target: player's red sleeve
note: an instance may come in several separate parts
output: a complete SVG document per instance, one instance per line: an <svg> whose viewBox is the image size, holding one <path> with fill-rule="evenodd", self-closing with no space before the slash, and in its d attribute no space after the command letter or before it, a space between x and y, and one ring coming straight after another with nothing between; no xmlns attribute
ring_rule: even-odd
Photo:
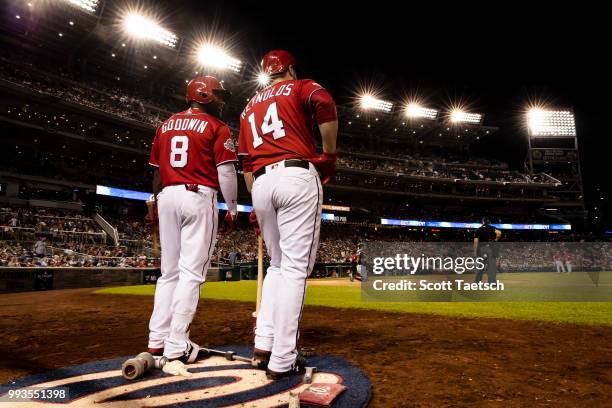
<svg viewBox="0 0 612 408"><path fill-rule="evenodd" d="M313 93L310 99L310 103L314 110L316 119L318 124L321 124L337 120L337 114L336 105L331 95L324 89L320 89Z"/></svg>
<svg viewBox="0 0 612 408"><path fill-rule="evenodd" d="M235 144L231 136L231 132L228 126L224 125L220 125L216 131L216 137L214 143L214 149L215 162L217 166L227 162L238 161L236 154Z"/></svg>
<svg viewBox="0 0 612 408"><path fill-rule="evenodd" d="M152 144L150 157L149 164L156 167L159 167L159 129L158 129Z"/></svg>
<svg viewBox="0 0 612 408"><path fill-rule="evenodd" d="M337 120L336 105L331 95L319 84L311 80L303 80L300 95L303 102L311 108L315 115L318 124L322 124L328 122Z"/></svg>
<svg viewBox="0 0 612 408"><path fill-rule="evenodd" d="M238 154L241 160L243 172L253 172L251 156L249 156L246 137L245 133L242 126L242 120L241 125L240 132L238 140Z"/></svg>

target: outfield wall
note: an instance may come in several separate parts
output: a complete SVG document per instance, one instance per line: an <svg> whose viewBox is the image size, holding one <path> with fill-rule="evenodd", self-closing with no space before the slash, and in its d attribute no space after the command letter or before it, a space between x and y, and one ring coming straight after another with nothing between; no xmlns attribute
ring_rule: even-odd
<svg viewBox="0 0 612 408"><path fill-rule="evenodd" d="M102 267L80 268L26 267L0 267L0 293L32 291L59 289L118 286L152 284L156 282L160 272L158 268L120 268ZM220 273L219 268L210 268L206 278L211 281L220 281Z"/></svg>
<svg viewBox="0 0 612 408"><path fill-rule="evenodd" d="M0 267L0 293L79 288L138 285L145 284L155 284L160 274L159 268L90 267L86 268L72 267ZM257 280L257 264L244 263L236 266L224 265L208 268L206 282L226 281ZM350 264L327 264L317 263L311 276L315 278L348 276L348 272L351 268ZM268 265L264 264L264 274Z"/></svg>

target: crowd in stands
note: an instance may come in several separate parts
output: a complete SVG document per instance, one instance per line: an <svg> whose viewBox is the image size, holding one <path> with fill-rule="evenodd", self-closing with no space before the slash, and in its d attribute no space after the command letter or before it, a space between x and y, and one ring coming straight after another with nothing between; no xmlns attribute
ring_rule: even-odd
<svg viewBox="0 0 612 408"><path fill-rule="evenodd" d="M2 114L12 119L26 122L32 125L37 125L49 132L65 132L77 137L84 137L88 140L96 140L119 144L123 146L149 150L153 136L153 131L147 131L130 129L106 122L102 123L87 116L70 112L59 106L53 106L32 102L15 102L6 105L5 109Z"/></svg>
<svg viewBox="0 0 612 408"><path fill-rule="evenodd" d="M508 168L507 164L495 159L456 154L447 149L443 152L426 149L419 151L415 151L412 148L408 149L404 146L388 146L384 144L378 144L374 147L370 147L363 143L355 139L351 139L349 144L339 146L339 152L341 156L347 155L357 155L378 156L382 159L392 158L407 163L420 166L433 165L452 167L454 166L483 168L504 169Z"/></svg>
<svg viewBox="0 0 612 408"><path fill-rule="evenodd" d="M79 267L108 266L141 267L155 265L155 258L146 255L150 253L150 237L144 227L136 227L133 223L127 222L116 224L124 233L119 237L134 239L119 246L108 245L107 235L94 220L78 211L33 207L3 206L0 210L0 266L72 266Z"/></svg>
<svg viewBox="0 0 612 408"><path fill-rule="evenodd" d="M105 242L106 235L92 219L72 211L57 210L40 208L34 208L2 207L0 211L0 237L4 239L25 240L32 240L38 237L45 237L55 242L72 243L88 243Z"/></svg>
<svg viewBox="0 0 612 408"><path fill-rule="evenodd" d="M419 162L415 166L414 162L408 162L393 160L377 160L347 155L338 157L338 166L354 169L390 173L398 176L403 175L428 178L437 178L455 180L488 181L502 183L541 183L554 184L555 181L543 175L528 176L514 171L495 169L486 169L454 167L442 167L436 166L431 162Z"/></svg>
<svg viewBox="0 0 612 408"><path fill-rule="evenodd" d="M124 247L118 247L99 245L73 244L67 244L56 246L47 245L43 240L38 240L32 246L27 243L10 241L0 241L0 266L13 267L153 267L158 263L156 259L145 255L145 253L132 253Z"/></svg>
<svg viewBox="0 0 612 408"><path fill-rule="evenodd" d="M3 206L0 210L0 266L51 266L74 267L151 267L158 264L158 259L151 256L151 232L139 217L106 216L105 219L119 230L120 246L111 245L106 239L106 235L93 219L77 211L32 207ZM349 264L352 256L363 247L376 242L386 242L392 245L404 242L418 242L422 245L434 245L441 242L472 242L473 231L462 229L386 228L367 223L347 223L326 221L322 224L319 250L316 259L317 263L336 264ZM502 269L518 265L530 265L534 267L550 267L550 252L563 245L571 249L574 242L593 241L593 237L581 236L569 233L550 234L534 231L526 240L543 242L503 251ZM228 234L219 233L212 264L249 263L257 261L257 241L255 235L246 222L241 222L236 230ZM597 258L594 254L575 253L576 264L591 268ZM501 242L525 240L525 233L504 231ZM602 246L581 246L602 254ZM573 243L553 245L553 241L568 241ZM468 218L474 215L466 215L466 221L478 221ZM609 261L611 254L603 252ZM91 235L101 239L90 239Z"/></svg>
<svg viewBox="0 0 612 408"><path fill-rule="evenodd" d="M169 111L155 106L152 101L141 95L136 96L133 92L127 93L117 86L111 86L97 79L80 80L72 71L60 68L46 67L44 71L38 68L25 57L15 61L16 55L10 55L10 59L6 57L0 57L0 78L18 85L29 88L37 92L52 96L113 115L147 124L153 126L158 126L162 120L170 115Z"/></svg>

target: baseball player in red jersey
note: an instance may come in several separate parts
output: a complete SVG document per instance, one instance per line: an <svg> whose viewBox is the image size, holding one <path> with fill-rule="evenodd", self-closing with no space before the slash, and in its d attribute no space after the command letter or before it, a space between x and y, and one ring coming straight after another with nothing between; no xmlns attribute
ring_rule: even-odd
<svg viewBox="0 0 612 408"><path fill-rule="evenodd" d="M217 204L217 193L220 189L228 206L225 222L230 230L234 225L237 212L237 186L235 166L237 158L230 130L219 118L229 93L216 78L209 76L195 78L188 84L186 98L189 108L172 116L157 129L150 156L150 164L158 168L154 178L154 192L157 198L161 252L161 276L157 281L153 313L150 320L149 352L167 357L171 362L165 365L163 370L173 374L190 375L182 363L195 361L199 347L189 340L189 328L197 308L201 284L205 281L207 271L216 243L218 213Z"/></svg>
<svg viewBox="0 0 612 408"><path fill-rule="evenodd" d="M252 193L254 211L251 215L251 222L258 223L271 259L264 282L260 309L257 317L254 358L267 368L267 378L276 379L304 370L305 361L297 352L298 327L305 295L306 279L313 269L319 238L322 197L321 179L328 183L335 171L336 159L336 143L338 124L335 104L331 96L320 84L308 79L297 80L294 57L286 51L274 50L265 55L262 62L262 70L271 77L271 84L251 98L241 115L239 146L239 155L243 155L243 167L247 187ZM313 127L316 122L322 136L323 152L320 156L316 153Z"/></svg>

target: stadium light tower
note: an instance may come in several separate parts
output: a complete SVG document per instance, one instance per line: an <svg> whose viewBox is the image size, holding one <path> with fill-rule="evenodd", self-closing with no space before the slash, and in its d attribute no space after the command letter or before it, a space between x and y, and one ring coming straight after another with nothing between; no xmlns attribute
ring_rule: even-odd
<svg viewBox="0 0 612 408"><path fill-rule="evenodd" d="M128 13L123 20L123 25L126 32L133 37L139 39L151 40L167 46L171 48L175 48L177 44L178 38L175 34L163 28L156 22L137 13Z"/></svg>
<svg viewBox="0 0 612 408"><path fill-rule="evenodd" d="M410 103L406 106L405 113L406 117L413 119L426 119L433 120L437 118L438 112L437 110L423 107L417 103Z"/></svg>
<svg viewBox="0 0 612 408"><path fill-rule="evenodd" d="M360 101L361 108L364 110L373 110L385 112L390 113L393 107L393 103L376 98L369 94L361 96Z"/></svg>
<svg viewBox="0 0 612 408"><path fill-rule="evenodd" d="M534 104L528 107L525 112L524 125L528 138L528 154L526 161L531 174L538 173L552 174L561 184L554 193L563 203L562 209L564 218L569 219L583 220L585 216L584 197L577 133L574 114L571 109L550 108L543 105Z"/></svg>
<svg viewBox="0 0 612 408"><path fill-rule="evenodd" d="M527 113L527 123L529 130L530 136L535 137L576 137L575 121L573 112L566 110L547 110L540 108L532 108Z"/></svg>
<svg viewBox="0 0 612 408"><path fill-rule="evenodd" d="M483 114L465 112L461 109L455 109L450 112L450 121L453 123L459 123L480 124L482 121Z"/></svg>
<svg viewBox="0 0 612 408"><path fill-rule="evenodd" d="M223 49L210 45L202 45L197 51L197 61L203 65L220 70L230 70L236 72L240 72L242 67L242 62L239 60L231 56Z"/></svg>

